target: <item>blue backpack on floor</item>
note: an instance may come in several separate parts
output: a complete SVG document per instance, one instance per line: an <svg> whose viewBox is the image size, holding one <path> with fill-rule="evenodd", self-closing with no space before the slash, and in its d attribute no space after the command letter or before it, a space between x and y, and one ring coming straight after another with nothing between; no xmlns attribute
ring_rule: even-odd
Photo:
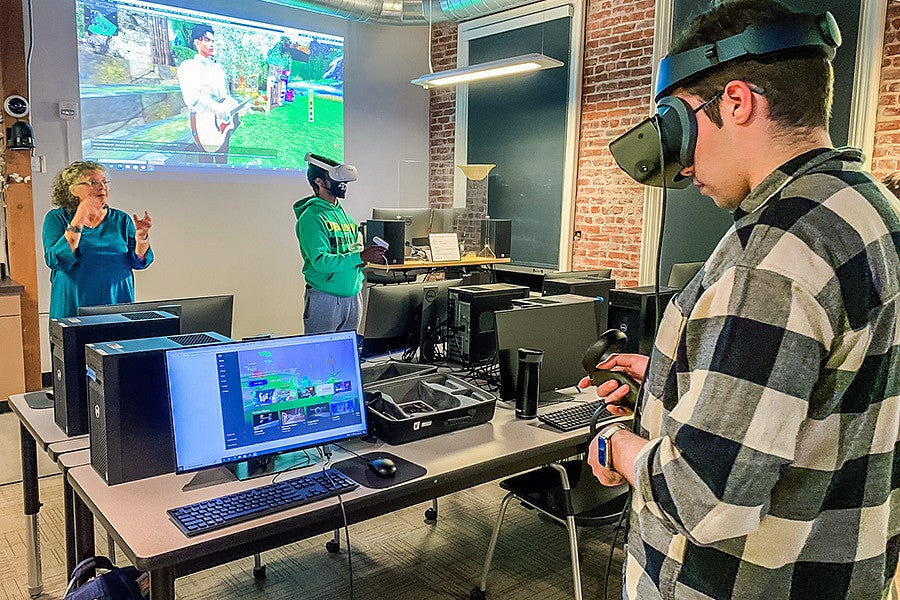
<svg viewBox="0 0 900 600"><path fill-rule="evenodd" d="M146 589L149 593L148 578L147 574L131 566L118 568L105 556L94 556L81 561L73 570L63 600L144 600L145 596L142 590ZM97 569L107 571L90 578L88 574Z"/></svg>

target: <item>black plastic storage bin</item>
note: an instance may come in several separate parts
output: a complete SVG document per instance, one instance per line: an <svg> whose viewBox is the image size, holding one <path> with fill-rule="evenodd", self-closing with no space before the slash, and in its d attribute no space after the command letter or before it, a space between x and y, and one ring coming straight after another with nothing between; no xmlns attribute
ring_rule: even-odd
<svg viewBox="0 0 900 600"><path fill-rule="evenodd" d="M371 433L389 444L400 444L462 429L487 422L493 417L496 401L495 396L451 375L435 373L412 378L406 378L368 386L364 392Z"/></svg>

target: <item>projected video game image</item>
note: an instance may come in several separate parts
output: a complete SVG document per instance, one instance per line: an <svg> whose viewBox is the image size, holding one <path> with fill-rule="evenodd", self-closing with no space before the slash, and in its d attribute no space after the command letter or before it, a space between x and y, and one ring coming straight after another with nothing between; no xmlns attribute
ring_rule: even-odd
<svg viewBox="0 0 900 600"><path fill-rule="evenodd" d="M343 37L236 19L134 0L76 0L83 156L115 170L156 171L208 168L294 171L305 169L304 154L312 148L340 161L344 154Z"/></svg>
<svg viewBox="0 0 900 600"><path fill-rule="evenodd" d="M290 347L242 351L222 361L223 393L234 394L238 386L232 385L234 366L240 374L239 383L241 403L223 402L223 406L240 407L240 415L230 410L223 413L226 448L235 448L266 441L277 440L361 423L362 393L353 384L355 375L347 368L355 364L352 356L342 354L356 351L352 344L334 345L321 354L301 353Z"/></svg>

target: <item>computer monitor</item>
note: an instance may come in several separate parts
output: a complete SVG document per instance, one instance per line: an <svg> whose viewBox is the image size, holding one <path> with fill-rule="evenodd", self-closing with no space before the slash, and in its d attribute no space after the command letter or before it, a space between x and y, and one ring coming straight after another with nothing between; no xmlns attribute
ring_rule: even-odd
<svg viewBox="0 0 900 600"><path fill-rule="evenodd" d="M611 278L611 269L599 269L597 270L578 271L556 272L548 272L544 274L544 279L557 279L580 278Z"/></svg>
<svg viewBox="0 0 900 600"><path fill-rule="evenodd" d="M363 322L360 331L363 337L362 348L362 357L369 357L404 350L415 350L418 346L422 323L423 298L427 288L434 289L435 301L440 305L443 297L443 316L442 321L446 320L446 301L448 288L462 284L462 279L452 279L439 281L407 283L392 285L378 285L368 288ZM436 322L440 315L440 306L429 308L429 322Z"/></svg>
<svg viewBox="0 0 900 600"><path fill-rule="evenodd" d="M456 232L456 217L464 211L464 209L458 208L434 208L431 227L431 233L449 233Z"/></svg>
<svg viewBox="0 0 900 600"><path fill-rule="evenodd" d="M703 261L695 262L673 263L667 283L668 287L683 289L693 278L705 264Z"/></svg>
<svg viewBox="0 0 900 600"><path fill-rule="evenodd" d="M433 208L397 208L373 208L371 218L381 220L402 220L406 222L405 237L405 244L409 245L428 246L428 237L431 232L433 213Z"/></svg>
<svg viewBox="0 0 900 600"><path fill-rule="evenodd" d="M305 449L367 434L367 425L355 331L258 340L170 350L166 352L166 375L175 445L176 472L182 473L219 465L228 465L290 451Z"/></svg>
<svg viewBox="0 0 900 600"><path fill-rule="evenodd" d="M232 333L233 305L234 296L230 295L222 295L164 300L157 300L105 305L82 306L78 308L78 315L118 314L141 311L166 311L180 316L180 333L197 333L213 331L230 338Z"/></svg>
<svg viewBox="0 0 900 600"><path fill-rule="evenodd" d="M544 402L558 400L560 395L553 390L574 386L585 374L581 366L581 360L586 350L596 341L607 326L602 303L597 299L569 294L532 299L541 303L495 312L495 326L499 359L500 395L503 400L512 400L515 396L518 361L518 348L535 348L544 352L540 371L540 400Z"/></svg>

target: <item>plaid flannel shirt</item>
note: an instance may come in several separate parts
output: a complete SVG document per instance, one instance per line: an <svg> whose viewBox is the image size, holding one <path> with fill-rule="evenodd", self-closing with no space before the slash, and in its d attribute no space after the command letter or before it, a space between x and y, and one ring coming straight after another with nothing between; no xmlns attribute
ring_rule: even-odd
<svg viewBox="0 0 900 600"><path fill-rule="evenodd" d="M882 598L896 568L900 530L900 362L898 320L900 285L900 203L861 168L860 151L819 149L793 159L768 176L736 209L735 221L699 274L667 307L655 344L643 402L642 435L651 441L638 455L623 595L630 599L865 600Z"/></svg>

